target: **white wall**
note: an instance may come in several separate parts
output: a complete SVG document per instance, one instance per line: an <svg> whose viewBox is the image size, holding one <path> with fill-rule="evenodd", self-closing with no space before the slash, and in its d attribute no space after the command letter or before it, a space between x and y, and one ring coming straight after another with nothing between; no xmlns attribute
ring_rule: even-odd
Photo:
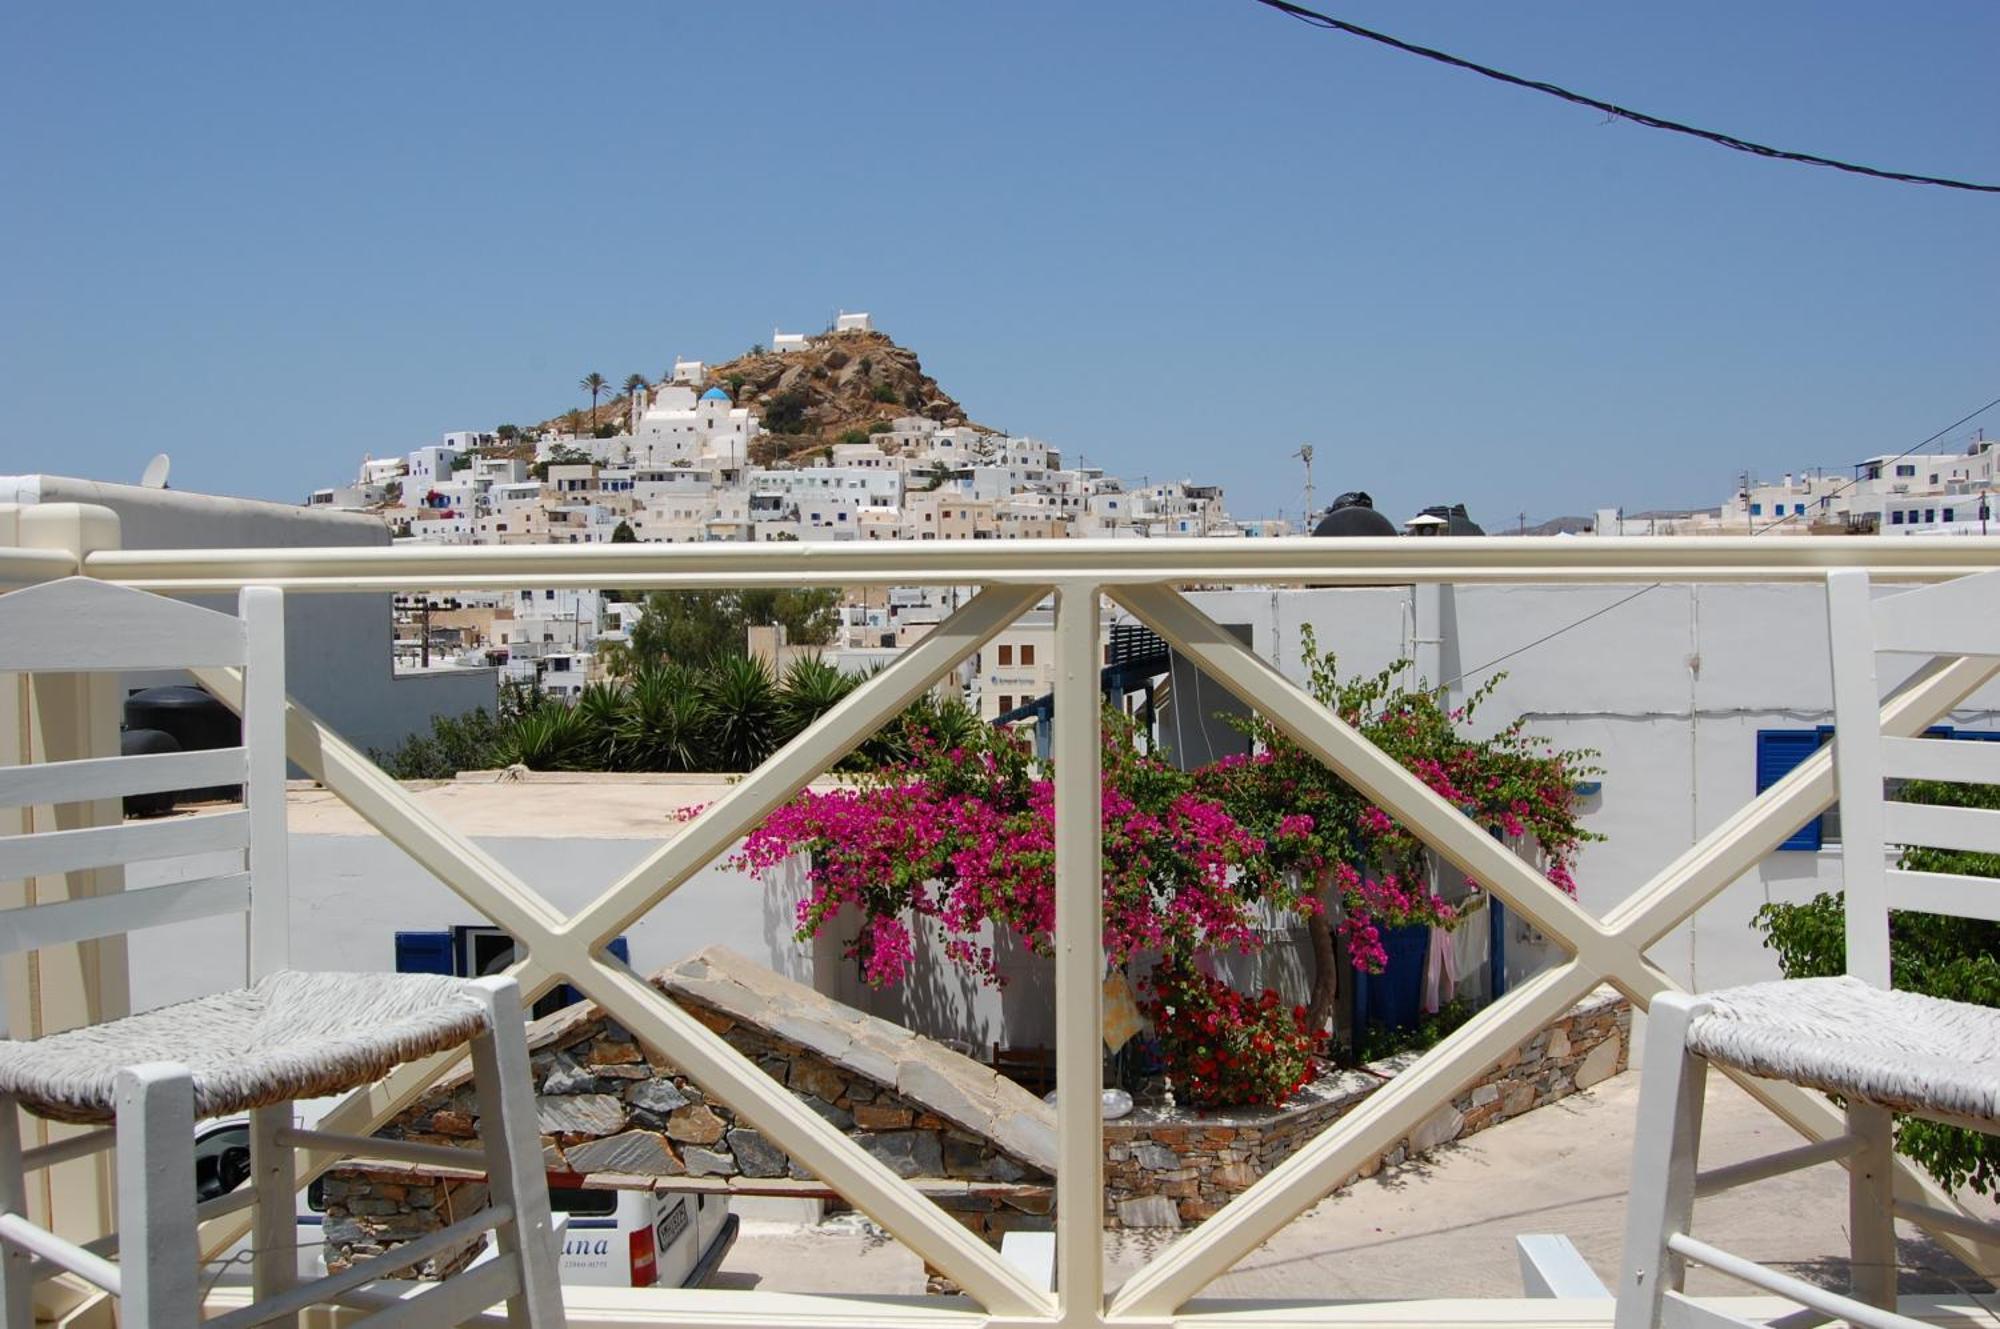
<svg viewBox="0 0 2000 1329"><path fill-rule="evenodd" d="M392 669L392 613L389 593L288 595L286 621L289 689L294 697L361 749L393 749L414 731L427 730L433 714L457 715L496 702L496 674L483 669L400 677ZM71 502L100 504L119 514L123 547L130 549L191 549L227 547L387 546L391 540L386 526L375 516L52 476L0 476L0 502ZM234 597L194 597L198 602L233 611Z"/></svg>
<svg viewBox="0 0 2000 1329"><path fill-rule="evenodd" d="M1506 677L1475 717L1480 732L1491 732L1519 715L1558 746L1597 748L1603 790L1584 804L1585 824L1608 838L1585 847L1576 872L1581 903L1600 915L1635 892L1656 872L1755 796L1755 734L1759 728L1803 728L1832 721L1823 591L1811 585L1661 586L1502 664ZM1250 625L1255 648L1292 679L1303 682L1299 629L1311 623L1322 649L1337 654L1343 673L1369 672L1413 653L1411 588L1207 592L1190 598L1221 623ZM1801 900L1838 885L1839 848L1775 852L1656 949L1652 957L1684 984L1716 986L1776 976L1775 963L1750 919L1764 902ZM1633 594L1637 586L1458 587L1445 595L1436 674L1447 679L1522 647ZM1968 728L2000 728L2000 685L1983 690L1953 721ZM1901 683L1920 661L1884 659L1884 689ZM1482 673L1451 689L1454 702L1490 675Z"/></svg>
<svg viewBox="0 0 2000 1329"><path fill-rule="evenodd" d="M393 844L374 834L293 834L290 847L292 964L296 969L337 971L394 970L394 932L436 930L489 921ZM632 964L645 974L716 942L802 982L814 982L812 949L792 941L792 904L798 896L788 874L771 889L719 865L700 873L627 932ZM242 926L234 917L155 928L130 950L133 1009L145 1009L219 989L230 981L229 966L240 963ZM477 843L567 913L579 910L656 846L649 839L478 837ZM213 857L135 866L127 872L132 887L228 870Z"/></svg>

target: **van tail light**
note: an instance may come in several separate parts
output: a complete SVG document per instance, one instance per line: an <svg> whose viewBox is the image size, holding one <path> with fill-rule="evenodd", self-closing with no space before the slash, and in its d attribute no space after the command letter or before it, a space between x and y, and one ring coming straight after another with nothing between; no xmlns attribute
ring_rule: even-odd
<svg viewBox="0 0 2000 1329"><path fill-rule="evenodd" d="M647 1226L629 1233L630 1286L634 1287L652 1287L658 1282L657 1261L651 1229Z"/></svg>

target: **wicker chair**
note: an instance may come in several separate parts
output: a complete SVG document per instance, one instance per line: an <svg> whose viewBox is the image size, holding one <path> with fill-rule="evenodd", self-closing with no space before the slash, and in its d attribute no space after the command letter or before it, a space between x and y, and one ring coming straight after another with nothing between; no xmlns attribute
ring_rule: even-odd
<svg viewBox="0 0 2000 1329"><path fill-rule="evenodd" d="M56 675L213 665L243 669L243 745L232 749L0 766L0 807L59 807L149 792L242 783L245 809L187 817L32 832L0 838L0 881L26 882L149 860L226 852L241 870L137 890L71 891L69 899L0 911L0 950L15 952L78 943L190 919L245 914L249 986L25 1042L0 1041L0 1301L7 1329L32 1329L35 1284L66 1270L120 1297L123 1323L157 1329L192 1329L202 1322L198 1222L252 1208L253 1305L208 1322L215 1325L291 1324L312 1305L397 1306L397 1323L455 1324L504 1299L512 1323L559 1329L564 1319L518 989L511 979L461 980L430 975L299 972L288 969L283 601L276 589L246 588L238 617L78 577L0 595L0 674ZM402 1062L470 1043L479 1096L482 1152L426 1150L489 1171L490 1207L368 1262L309 1283L297 1281L294 1149L300 1145L393 1157L416 1146L294 1130L292 1100L360 1089ZM116 1146L117 1233L78 1245L29 1222L25 1172ZM194 1131L198 1118L243 1112L251 1119L251 1181L242 1189L197 1206ZM370 1284L493 1232L499 1257L421 1294L392 1298ZM17 1107L43 1117L98 1128L23 1151Z"/></svg>
<svg viewBox="0 0 2000 1329"><path fill-rule="evenodd" d="M1888 867L1889 845L2000 852L2000 813L1889 801L1883 788L1890 777L2000 785L2000 744L1884 736L1880 729L1876 653L1894 651L1945 656L2000 656L2000 571L1875 599L1864 571L1830 573L1827 588L1836 728L1834 763L1839 795L1846 919L1846 977L1769 982L1702 994L1662 994L1650 1007L1616 1329L1732 1322L1682 1296L1685 1264L1690 1260L1801 1304L1795 1325L1837 1318L1879 1329L1917 1329L1918 1322L1896 1314L1895 1218L1914 1216L1978 1241L2000 1241L2000 1226L1893 1198L1893 1119L1897 1112L1990 1132L2000 1130L2000 1010L1891 990L1889 908L2000 919L2000 881ZM1695 1197L1834 1159L1849 1168L1850 1297L1831 1293L1700 1242L1689 1233ZM1696 1167L1705 1077L1710 1063L1835 1094L1845 1103L1847 1131L1839 1137L1697 1176Z"/></svg>

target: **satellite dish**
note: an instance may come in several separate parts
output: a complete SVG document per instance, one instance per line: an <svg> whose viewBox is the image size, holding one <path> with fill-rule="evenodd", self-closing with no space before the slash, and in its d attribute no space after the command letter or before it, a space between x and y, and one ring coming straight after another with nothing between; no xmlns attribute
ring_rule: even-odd
<svg viewBox="0 0 2000 1329"><path fill-rule="evenodd" d="M169 454L161 453L155 455L147 465L140 481L141 488L164 489L169 488L168 481L170 462Z"/></svg>

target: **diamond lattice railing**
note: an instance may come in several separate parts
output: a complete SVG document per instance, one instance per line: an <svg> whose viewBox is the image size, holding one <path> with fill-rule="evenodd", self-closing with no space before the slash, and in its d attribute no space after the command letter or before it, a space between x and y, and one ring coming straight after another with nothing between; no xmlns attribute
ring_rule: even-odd
<svg viewBox="0 0 2000 1329"><path fill-rule="evenodd" d="M1166 541L1151 549L1092 547L821 551L708 550L539 551L95 551L82 560L88 573L168 592L212 592L260 582L308 591L521 584L668 586L945 582L985 586L973 600L575 915L563 914L472 841L435 821L373 764L295 704L287 728L291 758L528 950L517 972L531 993L568 981L743 1115L969 1293L989 1323L1164 1324L1226 1268L1443 1105L1486 1066L1604 980L1641 1005L1673 984L1644 958L1646 950L1833 800L1830 761L1814 757L1691 847L1603 920L1590 915L1171 589L1189 582L1805 580L1834 565L1879 566L1890 575L1935 580L1988 564L1985 551L1875 547L1876 541L1702 542L1621 541L1604 550L1498 541L1243 542L1232 551ZM1096 1106L1084 1096L1059 1109L1058 1292L1043 1291L600 948L1051 589L1057 593L1058 1074L1087 1077L1096 1063L1099 938L1096 673L1099 596L1115 597L1214 679L1255 707L1571 953L1570 958L1514 990L1105 1298L1101 1282L1101 1144ZM1883 708L1887 732L1915 734L1993 677L2000 660L1945 660ZM682 1323L823 1323L835 1316L897 1317L879 1303L762 1301L734 1313L662 1292L646 1317ZM408 1066L340 1108L326 1129L366 1133L408 1104L450 1066L441 1057ZM1824 1099L1754 1082L1750 1090L1809 1137L1838 1132L1840 1120ZM1944 1197L1905 1167L1897 1190L1938 1205ZM235 693L231 676L209 671L201 680L227 700ZM204 1234L211 1249L234 1237L225 1220Z"/></svg>

